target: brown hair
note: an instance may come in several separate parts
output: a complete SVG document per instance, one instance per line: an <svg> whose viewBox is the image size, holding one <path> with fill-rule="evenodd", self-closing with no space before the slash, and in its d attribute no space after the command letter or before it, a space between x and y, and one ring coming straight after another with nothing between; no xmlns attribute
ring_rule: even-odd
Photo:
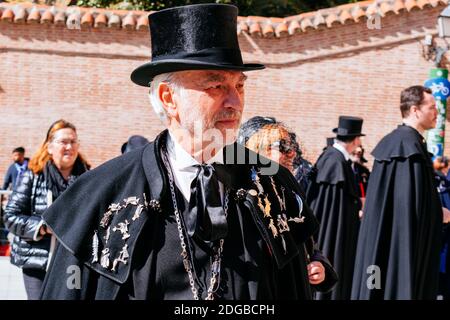
<svg viewBox="0 0 450 320"><path fill-rule="evenodd" d="M28 167L33 173L38 174L42 172L47 162L51 160L51 156L48 152L48 146L50 142L52 142L56 131L67 128L71 129L76 132L76 127L72 124L62 119L61 119L54 122L50 127L47 132L46 138L38 150L29 162ZM89 168L90 166L86 159L81 155L83 154L78 153L77 161L78 160L85 164Z"/></svg>
<svg viewBox="0 0 450 320"><path fill-rule="evenodd" d="M424 93L432 94L432 90L423 86L415 85L417 86L412 86L405 89L401 92L401 96L400 109L402 117L403 119L409 116L411 106L416 106L420 109L422 103L424 99Z"/></svg>

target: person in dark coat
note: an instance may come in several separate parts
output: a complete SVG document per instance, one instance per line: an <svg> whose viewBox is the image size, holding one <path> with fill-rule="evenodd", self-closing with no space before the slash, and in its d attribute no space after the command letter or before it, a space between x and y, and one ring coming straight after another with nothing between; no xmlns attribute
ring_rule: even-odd
<svg viewBox="0 0 450 320"><path fill-rule="evenodd" d="M27 169L29 160L28 158L25 158L25 149L22 147L18 147L13 150L12 154L14 163L10 165L5 176L4 181L2 188L3 190L7 190L9 188L14 189L16 182Z"/></svg>
<svg viewBox="0 0 450 320"><path fill-rule="evenodd" d="M450 300L450 256L449 252L450 244L450 224L444 224L442 231L442 243L440 257L439 284L439 294L443 296L443 300ZM437 156L433 161L433 166L435 171L435 175L438 186L438 190L443 207L450 209L450 182L447 177L448 171L448 165L449 165L447 157L443 157Z"/></svg>
<svg viewBox="0 0 450 320"><path fill-rule="evenodd" d="M357 188L359 196L362 200L366 197L368 181L370 176L370 170L366 166L367 161L364 156L364 149L362 146L358 146L351 155L352 165L356 180Z"/></svg>
<svg viewBox="0 0 450 320"><path fill-rule="evenodd" d="M25 171L8 200L5 211L4 222L7 229L14 235L11 253L11 263L22 268L26 292L29 300L35 300L39 298L48 263L51 244L51 232L46 226L42 218L43 213L65 190L79 176L86 171L89 165L79 151L79 145L75 126L64 120L58 120L50 126L45 139L41 146L29 164L29 170ZM63 211L59 214L71 214L71 211Z"/></svg>
<svg viewBox="0 0 450 320"><path fill-rule="evenodd" d="M82 176L43 215L59 241L42 292L42 299L152 299L156 300L269 299L311 299L304 244L319 227L311 211L302 205L301 191L290 171L235 143L243 108L245 71L263 69L263 64L243 64L237 38L237 7L229 5L203 4L166 9L149 15L152 44L152 61L135 69L131 76L132 81L143 86L150 86L150 98L153 107L168 128L146 146L114 159ZM60 212L72 212L61 218ZM66 274L69 266L74 274Z"/></svg>
<svg viewBox="0 0 450 320"><path fill-rule="evenodd" d="M307 191L307 201L314 213L320 224L320 229L316 236L318 245L324 255L328 257L336 270L339 277L339 283L330 293L318 294L318 299L346 300L350 298L353 269L359 226L359 212L361 208L361 203L358 194L353 171L351 165L350 154L361 144L360 140L363 119L355 117L339 116L339 127L333 130L336 136L333 146L326 148L315 164L316 175L312 178Z"/></svg>
<svg viewBox="0 0 450 320"><path fill-rule="evenodd" d="M443 207L450 209L450 182L447 177L448 171L448 165L449 165L447 157L443 157L437 156L433 161L433 166L438 187L438 191L440 196Z"/></svg>
<svg viewBox="0 0 450 320"><path fill-rule="evenodd" d="M293 173L301 162L301 154L299 144L296 140L296 134L288 130L285 124L272 117L264 117L256 116L251 118L241 125L238 136L237 142L258 153L278 163L287 168ZM309 281L314 291L321 292L327 292L331 290L338 281L336 272L329 261L318 248L312 237L305 245L305 249L307 250L309 263L308 270ZM299 181L300 186L303 187L301 183Z"/></svg>
<svg viewBox="0 0 450 320"><path fill-rule="evenodd" d="M423 86L413 86L401 91L400 108L403 120L403 124L383 138L372 152L375 160L369 183L358 243L352 292L352 299L384 299L388 300L423 299L436 299L437 293L439 266L439 255L441 240L441 230L443 219L443 210L437 191L431 158L427 150L426 142L422 134L435 126L437 115L436 105L431 91ZM444 209L445 222L449 219L448 210Z"/></svg>

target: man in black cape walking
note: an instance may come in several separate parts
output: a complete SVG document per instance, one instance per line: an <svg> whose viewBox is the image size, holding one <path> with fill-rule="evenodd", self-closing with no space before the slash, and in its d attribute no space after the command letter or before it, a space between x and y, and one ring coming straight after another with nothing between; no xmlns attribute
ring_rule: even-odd
<svg viewBox="0 0 450 320"><path fill-rule="evenodd" d="M382 139L372 153L375 160L369 183L358 243L352 292L352 299L436 299L438 280L441 227L443 219L443 209L437 192L431 159L423 134L427 130L435 127L437 116L435 102L430 90L421 86L412 86L402 91L401 96L400 109L404 123Z"/></svg>
<svg viewBox="0 0 450 320"><path fill-rule="evenodd" d="M44 283L42 299L240 299L311 299L303 242L317 230L318 224L302 197L302 191L288 170L234 143L243 111L245 71L263 69L263 64L243 64L237 37L237 8L231 5L201 4L163 10L149 15L152 47L152 61L135 69L130 77L137 85L150 86L150 97L153 107L168 128L149 144L110 161L80 178L44 213L44 219L59 241Z"/></svg>
<svg viewBox="0 0 450 320"><path fill-rule="evenodd" d="M360 137L365 135L361 133L363 119L355 117L341 116L339 120L339 127L332 131L337 135L333 145L325 149L317 161L315 168L316 174L312 177L307 193L307 201L320 223L320 228L317 236L317 242L324 255L328 257L337 272L339 279L337 286L329 293L324 294L319 293L317 298L322 299L344 300L350 298L351 284L353 273L354 258L359 226L359 212L361 208L361 204L358 194L355 177L351 165L350 154L361 144Z"/></svg>

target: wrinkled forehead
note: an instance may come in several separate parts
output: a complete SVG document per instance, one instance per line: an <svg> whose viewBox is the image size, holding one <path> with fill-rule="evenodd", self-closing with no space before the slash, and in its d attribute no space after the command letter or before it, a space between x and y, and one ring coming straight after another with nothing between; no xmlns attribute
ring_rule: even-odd
<svg viewBox="0 0 450 320"><path fill-rule="evenodd" d="M77 135L75 131L73 129L69 128L64 128L56 131L53 136L53 140L66 139L72 139L77 137Z"/></svg>

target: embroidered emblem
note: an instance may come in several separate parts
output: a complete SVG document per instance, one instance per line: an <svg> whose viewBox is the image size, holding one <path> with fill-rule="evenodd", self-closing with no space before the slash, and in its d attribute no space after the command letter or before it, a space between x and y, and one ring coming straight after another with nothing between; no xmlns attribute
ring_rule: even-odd
<svg viewBox="0 0 450 320"><path fill-rule="evenodd" d="M101 227L106 228L108 225L110 221L111 217L114 213L110 210L108 210L104 215L101 220L100 225Z"/></svg>
<svg viewBox="0 0 450 320"><path fill-rule="evenodd" d="M262 195L263 193L264 195L264 190L260 182L260 177L259 177L257 172L254 167L252 167L251 172L252 181L254 182L258 190L258 194Z"/></svg>
<svg viewBox="0 0 450 320"><path fill-rule="evenodd" d="M276 238L278 236L278 232L276 227L275 227L273 219L270 219L269 227L272 233L274 238Z"/></svg>
<svg viewBox="0 0 450 320"><path fill-rule="evenodd" d="M130 237L130 235L128 232L128 228L129 222L126 220L123 222L118 223L118 225L112 229L114 232L119 231L122 235L122 239L124 240Z"/></svg>
<svg viewBox="0 0 450 320"><path fill-rule="evenodd" d="M264 217L271 217L271 204L269 200L267 194L264 199L264 208L263 213L264 211Z"/></svg>
<svg viewBox="0 0 450 320"><path fill-rule="evenodd" d="M92 258L92 263L94 263L98 262L98 254L99 244L98 233L96 229L94 232L92 246L92 254L93 260Z"/></svg>
<svg viewBox="0 0 450 320"><path fill-rule="evenodd" d="M143 193L144 205L146 209L148 207L148 203L145 193Z"/></svg>
<svg viewBox="0 0 450 320"><path fill-rule="evenodd" d="M105 238L104 236L105 243L106 245L109 240L110 236L110 232L111 228L109 227L108 226L106 233Z"/></svg>
<svg viewBox="0 0 450 320"><path fill-rule="evenodd" d="M236 193L236 195L235 200L240 201L244 200L246 196L247 192L246 190L241 188L242 189L239 189Z"/></svg>
<svg viewBox="0 0 450 320"><path fill-rule="evenodd" d="M284 198L284 189L282 186L283 196L283 200L280 196L278 192L276 187L275 182L272 176L270 178L272 187L277 198L279 202L281 211L284 212L286 211L286 206Z"/></svg>
<svg viewBox="0 0 450 320"><path fill-rule="evenodd" d="M121 262L126 265L129 257L128 249L128 245L126 244L125 244L122 249L120 253L118 258L114 259L113 264L112 271L116 271L117 264L120 262Z"/></svg>
<svg viewBox="0 0 450 320"><path fill-rule="evenodd" d="M289 231L290 231L290 229L286 219L286 217L283 213L282 215L277 215L277 224L279 232L282 233Z"/></svg>
<svg viewBox="0 0 450 320"><path fill-rule="evenodd" d="M109 248L106 248L102 250L101 262L101 266L106 269L108 269L110 264L109 258L110 252Z"/></svg>
<svg viewBox="0 0 450 320"><path fill-rule="evenodd" d="M137 207L135 212L132 218L133 221L137 220L138 219L139 219L144 207L142 206L144 205L139 204Z"/></svg>
<svg viewBox="0 0 450 320"><path fill-rule="evenodd" d="M303 215L301 218L297 217L289 218L288 222L289 221L296 223L304 223L305 218Z"/></svg>
<svg viewBox="0 0 450 320"><path fill-rule="evenodd" d="M136 196L129 197L124 199L118 203L113 203L109 205L108 209L103 216L100 222L100 226L106 230L104 236L103 233L101 239L104 240L104 246L99 239L99 235L97 229L94 233L92 245L92 263L98 262L99 258L99 251L101 247L106 247L111 237L111 232L120 232L121 238L125 243L130 236L129 229L130 223L127 218L122 222L117 223L114 227L110 226L113 216L129 206L137 206L131 219L133 222L140 218L140 217L149 204L147 201L145 194L143 194L143 205L141 199ZM122 242L123 247L116 259L110 260L111 248L105 248L101 251L100 264L103 268L108 269L112 266L112 271L116 270L119 263L127 264L127 260L129 257L128 248L128 244L123 244ZM151 203L154 208L160 207L158 201L152 199ZM114 246L119 245L114 241L112 242Z"/></svg>
<svg viewBox="0 0 450 320"><path fill-rule="evenodd" d="M304 223L306 217L302 216L303 208L303 202L300 196L294 192L293 193L297 201L299 208L299 213L298 217L292 217L288 220L297 223Z"/></svg>
<svg viewBox="0 0 450 320"><path fill-rule="evenodd" d="M125 199L124 198L125 205L124 203L124 207L126 207L130 204L136 206L137 206L139 202L139 198L138 198L134 196L135 197L129 197Z"/></svg>
<svg viewBox="0 0 450 320"><path fill-rule="evenodd" d="M161 208L160 202L158 200L152 199L151 201L150 199L149 206L152 210L156 212L160 212L162 211Z"/></svg>
<svg viewBox="0 0 450 320"><path fill-rule="evenodd" d="M101 220L100 225L101 227L105 228L109 225L112 215L122 209L122 207L119 202L118 204L113 203L108 207L108 211L106 212Z"/></svg>

